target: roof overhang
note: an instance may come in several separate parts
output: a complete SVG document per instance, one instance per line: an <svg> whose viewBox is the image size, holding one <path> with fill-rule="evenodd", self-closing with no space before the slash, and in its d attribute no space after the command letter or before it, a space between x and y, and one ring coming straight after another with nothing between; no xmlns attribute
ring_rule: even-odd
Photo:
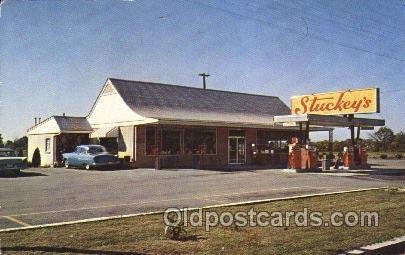
<svg viewBox="0 0 405 255"><path fill-rule="evenodd" d="M376 126L384 126L386 121L382 119L360 118L355 117L351 118L342 116L328 115L305 114L303 115L283 115L274 117L274 122L281 124L294 126L295 124L304 123L308 123L313 126L330 127L346 127L353 126L360 127L365 129L369 129Z"/></svg>
<svg viewBox="0 0 405 255"><path fill-rule="evenodd" d="M90 134L90 138L118 138L119 136L119 127L112 127L106 126L108 127L104 127L97 129Z"/></svg>
<svg viewBox="0 0 405 255"><path fill-rule="evenodd" d="M159 121L151 124L171 125L188 126L198 126L217 127L221 126L222 127L245 128L256 128L269 129L280 130L299 131L299 127L291 127L285 126L278 124L276 124L272 121L268 123L258 123L236 122L227 122L209 121L193 120L165 119L159 119ZM332 128L320 127L311 127L309 131L327 131L332 130Z"/></svg>

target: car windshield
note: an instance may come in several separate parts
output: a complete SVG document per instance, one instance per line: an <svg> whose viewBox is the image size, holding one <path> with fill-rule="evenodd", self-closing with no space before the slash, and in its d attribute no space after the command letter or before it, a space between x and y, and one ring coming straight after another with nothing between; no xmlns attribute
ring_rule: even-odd
<svg viewBox="0 0 405 255"><path fill-rule="evenodd" d="M100 146L91 146L90 148L89 146L88 153L89 154L98 154L106 152L106 149L104 147Z"/></svg>
<svg viewBox="0 0 405 255"><path fill-rule="evenodd" d="M13 151L0 151L0 157L15 157L15 152Z"/></svg>

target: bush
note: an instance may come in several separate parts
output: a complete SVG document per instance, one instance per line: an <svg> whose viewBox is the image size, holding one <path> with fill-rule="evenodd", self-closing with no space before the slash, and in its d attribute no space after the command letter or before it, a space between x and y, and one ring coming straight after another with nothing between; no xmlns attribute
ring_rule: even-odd
<svg viewBox="0 0 405 255"><path fill-rule="evenodd" d="M395 157L397 159L402 159L403 157L403 155L401 154L396 154Z"/></svg>
<svg viewBox="0 0 405 255"><path fill-rule="evenodd" d="M387 159L388 157L388 155L386 154L380 154L380 158L383 159Z"/></svg>
<svg viewBox="0 0 405 255"><path fill-rule="evenodd" d="M36 148L34 151L32 159L32 166L35 167L39 167L41 164L41 157L40 153L39 148Z"/></svg>

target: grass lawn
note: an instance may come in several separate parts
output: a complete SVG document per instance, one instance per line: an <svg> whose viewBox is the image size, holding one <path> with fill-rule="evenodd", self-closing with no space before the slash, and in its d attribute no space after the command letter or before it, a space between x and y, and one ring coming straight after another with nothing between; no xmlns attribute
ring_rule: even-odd
<svg viewBox="0 0 405 255"><path fill-rule="evenodd" d="M304 198L249 205L217 208L216 211L247 211L253 206L256 211L265 210L269 212L280 211L302 211L305 206L311 211L320 211L324 213L324 220L333 211L375 211L379 212L379 227L299 227L295 226L285 227L213 227L210 232L206 232L203 227L186 227L187 234L182 241L170 240L164 236L164 228L162 215L151 215L89 223L4 233L0 233L1 244L4 254L140 254L190 254L194 253L203 254L334 254L338 252L368 244L386 240L399 236L405 235L405 192L380 190L369 191L320 197Z"/></svg>
<svg viewBox="0 0 405 255"><path fill-rule="evenodd" d="M381 159L381 155L383 154L387 155L387 159L397 159L396 156L397 155L399 154L402 155L402 159L404 159L405 157L405 153L401 152L367 152L368 157L370 158L377 159Z"/></svg>

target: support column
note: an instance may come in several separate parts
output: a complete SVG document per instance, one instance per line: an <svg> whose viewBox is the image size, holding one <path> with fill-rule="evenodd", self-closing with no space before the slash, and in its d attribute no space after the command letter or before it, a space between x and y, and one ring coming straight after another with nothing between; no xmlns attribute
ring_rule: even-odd
<svg viewBox="0 0 405 255"><path fill-rule="evenodd" d="M361 128L359 125L357 128L357 135L356 140L357 140L356 142L357 144L360 138L360 134Z"/></svg>
<svg viewBox="0 0 405 255"><path fill-rule="evenodd" d="M300 140L302 140L301 142L303 145L303 142L305 138L303 132L303 123L301 122L299 122L299 125L300 137L301 135Z"/></svg>
<svg viewBox="0 0 405 255"><path fill-rule="evenodd" d="M355 144L355 131L354 127L355 129L354 125L350 124L349 129L350 127L351 141L353 147ZM353 122L352 121L354 117L354 115L353 114L349 114L348 117L349 122Z"/></svg>
<svg viewBox="0 0 405 255"><path fill-rule="evenodd" d="M328 147L329 155L333 155L333 129L330 129L329 132L329 138Z"/></svg>
<svg viewBox="0 0 405 255"><path fill-rule="evenodd" d="M309 122L310 121L306 122L305 137L305 145L306 143L309 138Z"/></svg>

